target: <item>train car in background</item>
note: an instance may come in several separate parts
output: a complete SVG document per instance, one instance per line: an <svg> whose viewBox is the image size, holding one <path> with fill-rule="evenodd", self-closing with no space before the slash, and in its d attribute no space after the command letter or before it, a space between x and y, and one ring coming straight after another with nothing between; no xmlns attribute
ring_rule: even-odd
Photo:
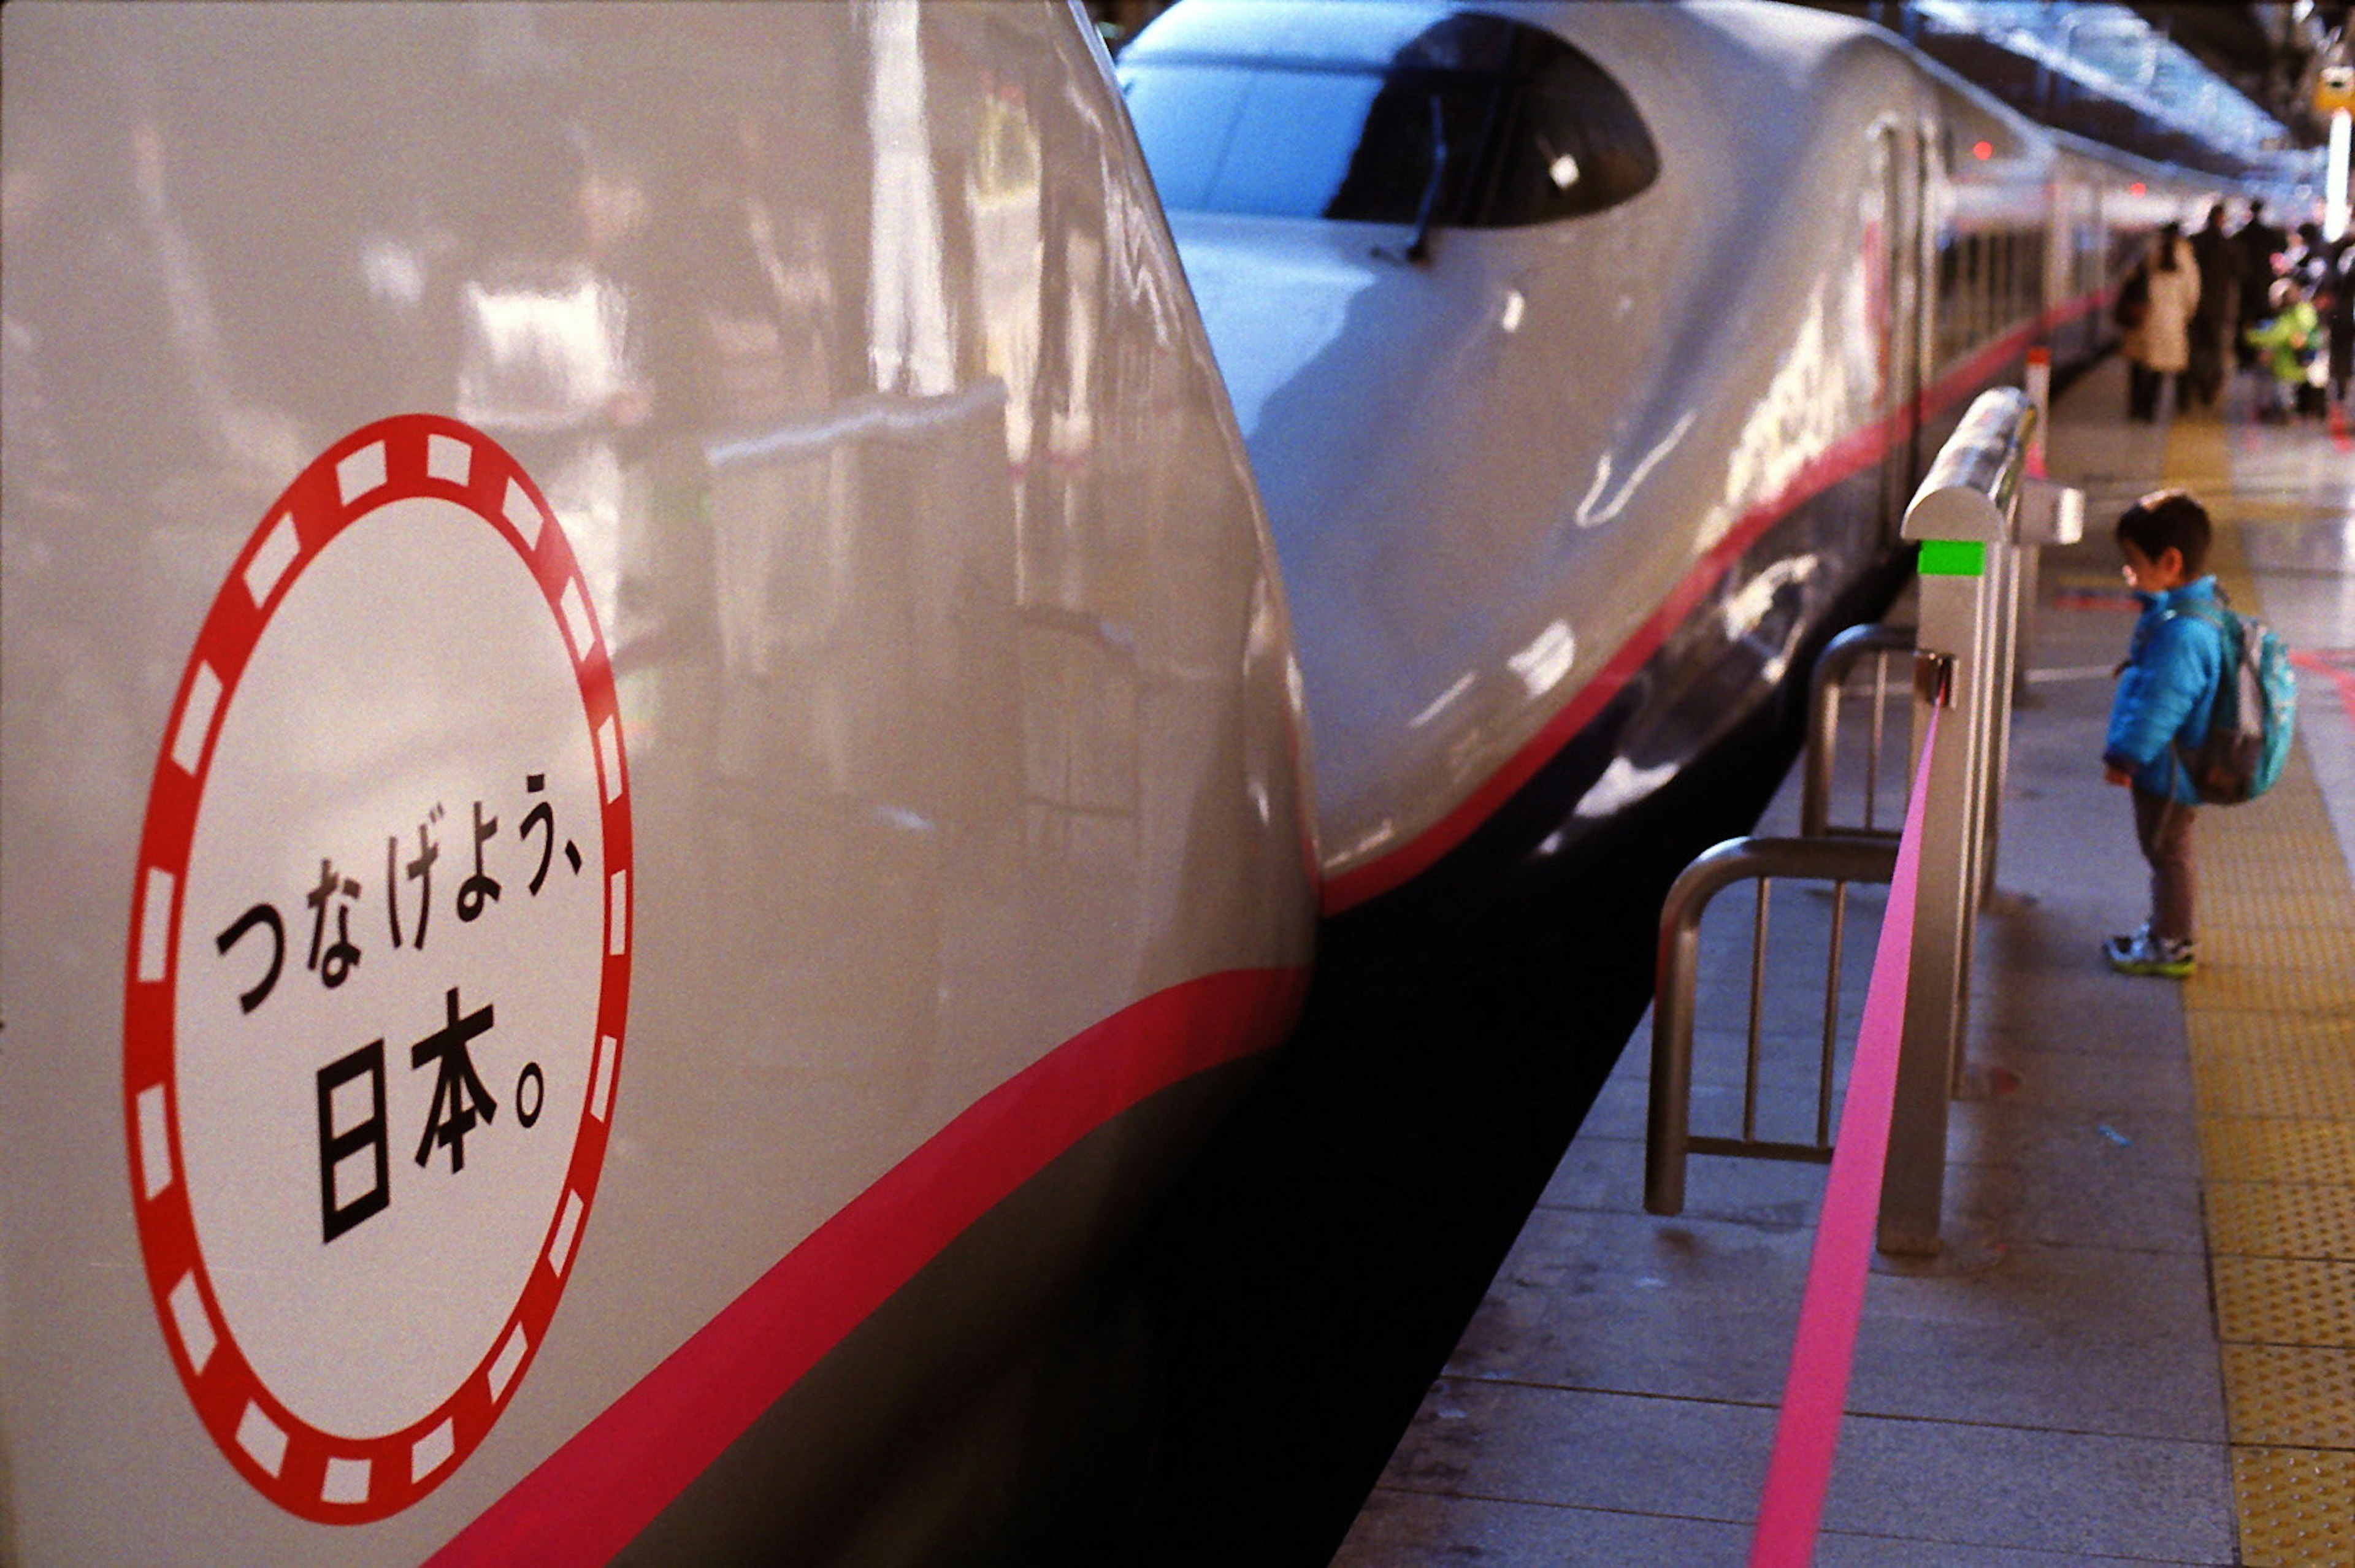
<svg viewBox="0 0 2355 1568"><path fill-rule="evenodd" d="M1296 626L1316 752L1327 912L1347 911L1464 861L1476 886L1509 865L1529 869L1649 795L1804 676L1804 650L1888 592L1896 521L1929 454L1978 389L2017 377L2031 345L2078 361L2107 345L2107 291L2149 229L2216 186L2055 137L1869 25L1830 14L1745 0L1646 5L1404 0L1181 0L1124 51L1118 70L1231 390L1274 528Z"/></svg>
<svg viewBox="0 0 2355 1568"><path fill-rule="evenodd" d="M1129 1561L1155 1568L1329 1558L1512 1245L1648 1000L1658 901L1690 856L1751 826L1796 744L1797 691L1817 647L1846 623L1879 615L1911 565L1895 528L1925 464L1980 389L2019 378L2029 348L2049 343L2067 371L2109 342L2108 293L2149 228L2216 187L2051 135L1872 27L1825 12L1767 4L1568 4L1527 0L1179 0L1124 49L1116 67L1265 498L1293 614L1314 756L1326 919L1305 1017L1245 1138L1221 1139L1224 1203L1185 1196L1163 1316L1191 1352L1166 1417L1163 1467ZM1263 1220L1240 1195L1281 1191L1290 1221Z"/></svg>
<svg viewBox="0 0 2355 1568"><path fill-rule="evenodd" d="M1294 1019L1311 950L1314 888L1284 602L1246 461L1099 44L1067 5L9 6L5 21L5 424L0 1103L0 1558L28 1564L939 1561L1005 1527L1008 1490L1072 1429L1034 1366L1043 1333Z"/></svg>

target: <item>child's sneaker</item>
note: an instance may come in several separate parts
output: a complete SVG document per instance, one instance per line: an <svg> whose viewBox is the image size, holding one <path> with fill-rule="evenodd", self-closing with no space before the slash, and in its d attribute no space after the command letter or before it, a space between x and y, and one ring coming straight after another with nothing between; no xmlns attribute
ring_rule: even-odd
<svg viewBox="0 0 2355 1568"><path fill-rule="evenodd" d="M2154 938L2146 925L2130 935L2114 935L2105 944L2105 955L2112 968L2122 974L2182 978L2191 976L2196 965L2194 944L2187 940Z"/></svg>

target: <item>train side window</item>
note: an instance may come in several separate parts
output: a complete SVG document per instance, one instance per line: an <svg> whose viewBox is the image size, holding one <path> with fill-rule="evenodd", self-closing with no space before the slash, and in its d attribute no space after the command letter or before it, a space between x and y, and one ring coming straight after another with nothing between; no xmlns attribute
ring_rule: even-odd
<svg viewBox="0 0 2355 1568"><path fill-rule="evenodd" d="M1973 235L1965 239L1962 262L1963 317L1962 336L1966 344L1977 342L1982 334L1982 305L1983 296L1980 236Z"/></svg>
<svg viewBox="0 0 2355 1568"><path fill-rule="evenodd" d="M1994 236L1989 235L1974 238L1974 343L1982 342L1991 335L1996 314L1996 247Z"/></svg>
<svg viewBox="0 0 2355 1568"><path fill-rule="evenodd" d="M1960 258L1957 243L1950 238L1938 251L1937 311L1937 335L1942 356L1951 357L1956 340L1961 312L1959 293Z"/></svg>
<svg viewBox="0 0 2355 1568"><path fill-rule="evenodd" d="M2009 235L1990 235L1986 241L1987 283L1984 292L1987 308L1983 325L1983 336L1991 337L1999 330L2008 309L2008 293L2009 280Z"/></svg>

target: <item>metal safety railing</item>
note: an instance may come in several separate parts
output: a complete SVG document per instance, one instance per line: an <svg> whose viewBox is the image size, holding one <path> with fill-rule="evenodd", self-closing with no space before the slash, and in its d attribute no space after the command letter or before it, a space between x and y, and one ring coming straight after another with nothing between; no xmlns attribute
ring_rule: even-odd
<svg viewBox="0 0 2355 1568"><path fill-rule="evenodd" d="M1922 768L1928 805L1923 816L1920 883L1909 947L1904 1024L1890 1147L1880 1193L1879 1246L1891 1253L1932 1253L1939 1248L1949 1100L1961 1077L1977 913L1992 893L2019 653L2023 587L2043 546L2073 542L2082 533L2083 495L2029 475L2027 459L2037 421L2036 407L2023 392L2004 389L1981 395L1950 439L1908 510L1902 537L1920 545L1918 644L1948 660L1949 742ZM1929 727L1931 706L1916 697L1916 755Z"/></svg>
<svg viewBox="0 0 2355 1568"><path fill-rule="evenodd" d="M1681 1211L1688 1157L1701 1154L1828 1161L1849 883L1890 881L1898 845L1878 820L1890 661L1902 653L1911 659L1911 779L1932 793L1923 815L1922 869L1907 955L1917 982L1906 989L1905 1049L1881 1197L1879 1243L1893 1253L1937 1249L1949 1091L1959 1081L1974 919L1991 891L2024 591L2041 545L2073 540L2082 521L2082 497L2029 476L2027 457L2038 414L2026 395L2006 389L1983 395L1947 443L1908 510L1902 536L1922 545L1919 629L1854 627L1829 644L1812 675L1799 838L1730 840L1696 860L1673 888L1662 913L1646 1157L1646 1210L1665 1215ZM1832 911L1813 1143L1758 1136L1770 886L1775 879L1831 884ZM1700 923L1711 899L1731 886L1756 881L1741 1136L1696 1136L1689 1125ZM1833 823L1842 708L1852 672L1869 657L1875 662L1860 821ZM1923 750L1940 709L1948 709L1944 752L1924 765Z"/></svg>
<svg viewBox="0 0 2355 1568"><path fill-rule="evenodd" d="M1918 631L1859 627L1834 640L1813 672L1800 837L1732 840L1706 853L1680 877L1663 912L1646 1161L1646 1210L1668 1215L1682 1210L1687 1157L1696 1153L1827 1161L1830 1168L1751 1557L1752 1568L1796 1568L1811 1562L1838 1440L1871 1251L1927 1253L1939 1246L1949 1096L1959 1079L1976 919L1993 891L2012 699L2019 682L2022 607L2033 604L2037 554L2044 544L2073 542L2082 529L2082 496L2043 482L2033 459L2039 403L2006 390L1976 401L1908 508L1902 537L1921 546ZM1758 1119L1770 883L1795 878L1831 882L1834 889L1812 1143L1761 1138ZM1696 982L1701 919L1715 894L1747 880L1756 882L1741 1136L1696 1136L1689 1128ZM1836 1140L1830 1134L1848 884L1891 884ZM1877 818L1890 661L1902 652L1912 657L1913 722L1902 829L1893 839ZM1860 820L1833 823L1840 714L1854 669L1870 656L1875 668Z"/></svg>
<svg viewBox="0 0 2355 1568"><path fill-rule="evenodd" d="M1831 1159L1830 1119L1844 951L1847 883L1891 881L1898 852L1893 840L1821 837L1739 838L1720 844L1691 863L1671 890L1662 916L1653 1039L1652 1087L1648 1109L1646 1207L1657 1215L1682 1211L1687 1158L1693 1153L1823 1162ZM1836 888L1827 966L1813 1143L1760 1138L1757 1131L1770 892L1774 879L1831 881ZM1701 918L1716 894L1744 880L1755 880L1748 1024L1741 1132L1738 1137L1698 1136L1690 1132L1691 1062Z"/></svg>
<svg viewBox="0 0 2355 1568"><path fill-rule="evenodd" d="M1923 544L1913 784L1826 1190L1750 1558L1752 1568L1802 1568L1811 1563L1837 1448L1871 1250L1922 1252L1937 1246L1947 1099L1959 1065L1973 920L1990 892L2023 604L2032 605L2036 556L2042 544L2073 541L2082 528L2082 498L2030 475L2035 407L2016 394L1989 394L1976 404L1909 510L1904 537Z"/></svg>
<svg viewBox="0 0 2355 1568"><path fill-rule="evenodd" d="M1926 1253L1938 1248L1949 1097L1959 1072L1976 916L1991 893L2024 603L2030 604L2040 546L2073 540L2082 526L2082 498L2028 475L2038 408L2019 392L1983 395L1947 443L1907 512L1902 537L1921 546L1911 778L1902 832L1893 844L1873 821L1879 780L1868 780L1862 826L1847 833L1829 829L1838 706L1848 667L1870 650L1878 660L1870 768L1877 768L1887 659L1906 646L1890 628L1859 629L1817 668L1799 839L1736 841L1708 852L1679 880L1663 916L1660 991L1656 1009L1646 1209L1669 1214L1682 1207L1685 1157L1693 1152L1828 1159L1830 1167L1750 1560L1753 1568L1800 1568L1812 1561L1843 1412L1871 1251ZM1779 1147L1755 1137L1767 882L1777 872L1834 880L1837 887L1814 1145ZM1694 1138L1689 1130L1694 972L1700 914L1713 892L1746 876L1760 876L1751 981L1751 1019L1742 1139ZM1836 1143L1828 1139L1846 880L1887 880L1891 885Z"/></svg>
<svg viewBox="0 0 2355 1568"><path fill-rule="evenodd" d="M1891 659L1902 655L1909 669L1917 636L1912 626L1864 624L1844 629L1821 651L1811 672L1803 773L1800 835L1805 838L1832 834L1896 839L1899 828L1879 825L1889 707L1893 695L1902 698L1910 691L1910 682L1892 684L1889 677ZM1840 757L1841 711L1846 703L1860 697L1869 703L1863 749L1859 821L1833 824L1835 773ZM1869 692L1859 693L1850 688L1850 676L1869 656L1873 662L1873 680ZM1906 799L1899 797L1892 816L1902 823Z"/></svg>

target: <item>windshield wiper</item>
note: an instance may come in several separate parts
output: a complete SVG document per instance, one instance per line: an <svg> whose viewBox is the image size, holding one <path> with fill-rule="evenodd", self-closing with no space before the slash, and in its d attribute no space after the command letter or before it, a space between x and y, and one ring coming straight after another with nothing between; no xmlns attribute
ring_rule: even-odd
<svg viewBox="0 0 2355 1568"><path fill-rule="evenodd" d="M1404 261L1418 266L1429 264L1430 239L1449 155L1441 95L1434 91L1428 98L1432 123L1432 165L1420 198L1412 236L1401 255Z"/></svg>

